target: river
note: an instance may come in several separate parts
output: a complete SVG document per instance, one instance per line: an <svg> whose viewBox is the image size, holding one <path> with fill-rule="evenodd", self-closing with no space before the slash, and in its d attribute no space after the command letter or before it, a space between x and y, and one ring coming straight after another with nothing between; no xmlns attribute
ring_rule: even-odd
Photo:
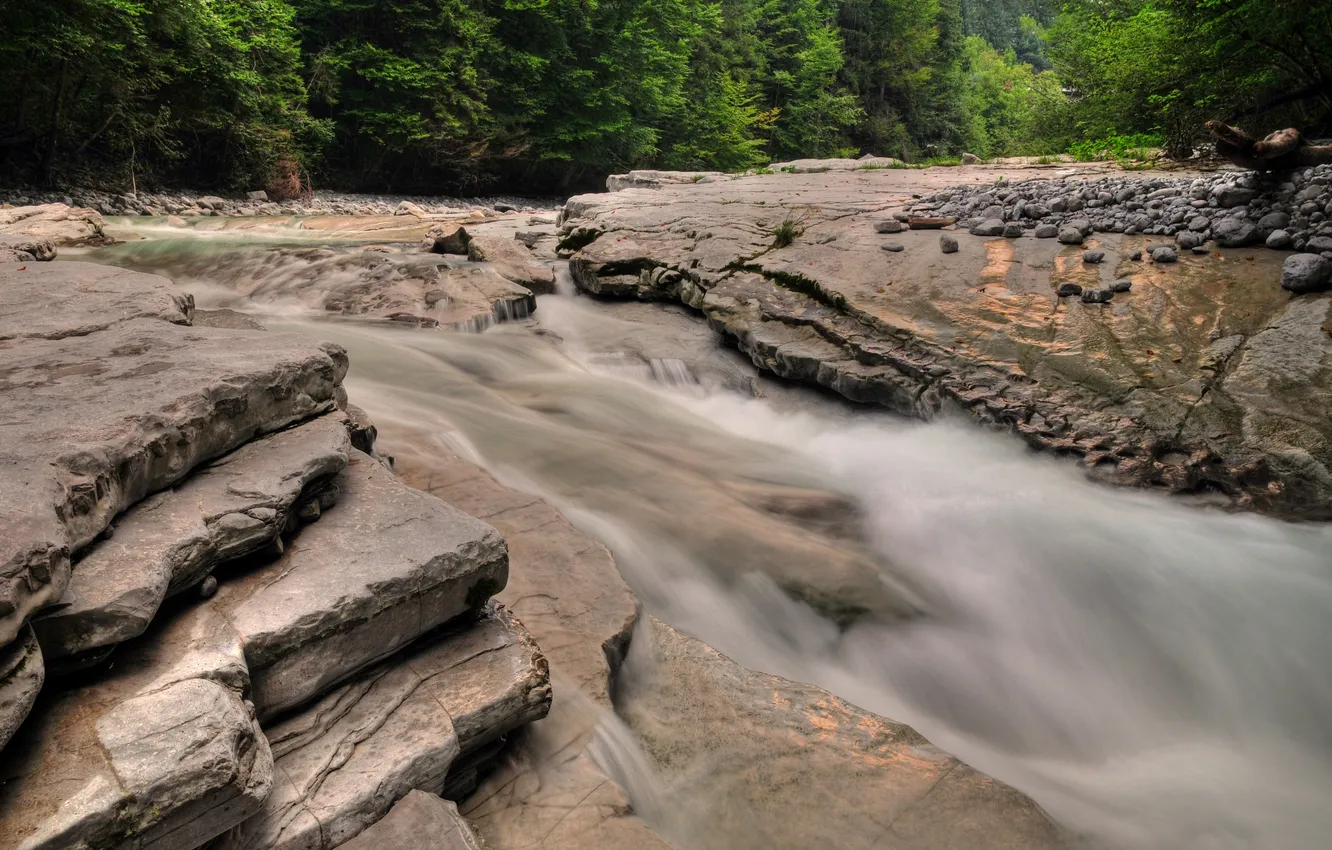
<svg viewBox="0 0 1332 850"><path fill-rule="evenodd" d="M473 334L322 318L294 306L246 301L199 270L198 252L221 259L251 242L173 238L102 249L94 258L171 274L205 306L227 306L253 314L271 329L305 333L342 343L351 353L348 393L377 420L427 429L510 486L541 495L609 548L648 612L754 669L820 686L869 711L910 724L935 744L1031 796L1057 821L1095 846L1143 850L1301 849L1327 846L1332 821L1332 529L1219 510L1091 483L1072 467L964 422L913 423L763 377L681 307L601 302L574 294L565 278L558 294L541 297L534 319ZM754 509L755 495L786 494L811 510L789 522ZM630 791L662 793L652 782L636 782ZM661 810L661 801L639 800L641 812ZM616 746L632 750L633 738L619 733Z"/></svg>

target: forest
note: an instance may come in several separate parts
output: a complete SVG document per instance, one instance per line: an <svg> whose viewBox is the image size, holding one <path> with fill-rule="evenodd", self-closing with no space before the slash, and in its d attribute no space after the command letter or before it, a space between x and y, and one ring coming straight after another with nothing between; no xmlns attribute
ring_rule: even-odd
<svg viewBox="0 0 1332 850"><path fill-rule="evenodd" d="M788 158L881 155L913 163L946 162L966 151L982 157L1071 153L1089 159L1151 146L1183 158L1201 141L1206 119L1228 120L1256 133L1293 125L1314 137L1332 131L1332 3L1322 0L988 0L6 0L0 7L0 180L63 185L84 180L247 189L295 176L314 185L374 191L426 191L489 187L513 191L558 191L593 185L607 173L635 167L737 171Z"/></svg>

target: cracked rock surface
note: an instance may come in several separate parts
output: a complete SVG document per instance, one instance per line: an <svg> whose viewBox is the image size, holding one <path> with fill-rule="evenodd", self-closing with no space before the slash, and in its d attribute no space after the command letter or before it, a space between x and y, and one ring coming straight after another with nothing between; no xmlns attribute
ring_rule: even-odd
<svg viewBox="0 0 1332 850"><path fill-rule="evenodd" d="M551 700L546 662L520 622L506 611L491 604L475 621L464 622L357 676L304 709L267 728L276 762L276 784L261 812L209 846L215 850L332 850L380 819L394 802L414 789L438 794L454 761L520 725L544 716Z"/></svg>
<svg viewBox="0 0 1332 850"><path fill-rule="evenodd" d="M902 253L885 252L875 224L918 208L927 174L883 171L760 176L579 196L565 206L562 243L578 287L597 295L680 301L704 313L710 325L768 371L927 420L960 410L979 422L1014 432L1036 447L1075 458L1095 475L1117 483L1188 493L1222 494L1228 503L1294 518L1332 518L1332 418L1325 416L1332 394L1332 293L1305 295L1295 301L1279 287L1282 254L1265 249L1218 249L1206 255L1186 254L1170 265L1130 257L1155 245L1147 235L1099 231L1090 218L1064 222L1087 235L1082 246L1035 238L977 237L958 230L959 252L942 256L931 231L895 233ZM1055 290L1065 282L1102 290L1129 279L1132 292L1116 294L1107 305L1060 301ZM1085 249L1105 252L1102 264L1082 264ZM1062 194L1082 193L1078 174L1070 174ZM1008 216L1002 203L976 214ZM1013 182L1002 191L1019 192L1025 183ZM794 232L789 245L774 234Z"/></svg>

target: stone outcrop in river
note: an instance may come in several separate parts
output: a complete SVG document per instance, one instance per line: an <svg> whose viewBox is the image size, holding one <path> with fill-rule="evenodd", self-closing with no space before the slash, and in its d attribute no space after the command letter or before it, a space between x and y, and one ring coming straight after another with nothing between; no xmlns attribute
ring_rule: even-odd
<svg viewBox="0 0 1332 850"><path fill-rule="evenodd" d="M1035 447L1075 457L1100 478L1176 492L1222 494L1231 503L1293 517L1327 519L1332 511L1332 292L1293 296L1279 288L1283 252L1226 246L1232 229L1276 227L1270 209L1294 203L1288 222L1307 250L1322 244L1328 176L1315 171L1265 194L1224 177L1202 182L1145 176L1105 178L1104 185L1073 176L953 188L933 174L937 193L923 197L920 173L885 170L761 176L693 182L656 181L658 187L575 197L565 207L561 242L579 288L597 295L680 301L704 313L711 325L767 371L919 418L936 419L953 411L1019 434ZM1216 248L1153 260L1154 236L1183 236L1193 216L1207 225L1186 241L1218 240ZM958 252L941 254L935 228L957 220ZM1098 295L1080 302L1061 297L1059 289L1070 284ZM1087 250L1102 252L1099 264L1083 257Z"/></svg>
<svg viewBox="0 0 1332 850"><path fill-rule="evenodd" d="M466 792L478 782L478 767L509 731L546 714L551 696L547 663L521 621L489 600L508 579L508 546L493 527L400 480L373 451L373 427L347 402L341 383L349 364L342 348L303 337L196 325L193 300L161 277L86 264L0 265L0 398L8 414L0 432L0 777L0 849L31 850L77 847L330 849L357 835L412 790Z"/></svg>

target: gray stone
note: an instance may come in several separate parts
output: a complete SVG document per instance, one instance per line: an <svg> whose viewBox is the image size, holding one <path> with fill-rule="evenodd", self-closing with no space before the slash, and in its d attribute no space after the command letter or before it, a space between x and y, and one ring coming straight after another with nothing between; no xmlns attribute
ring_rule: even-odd
<svg viewBox="0 0 1332 850"><path fill-rule="evenodd" d="M551 700L548 665L523 626L508 612L491 604L476 623L465 622L358 676L266 730L274 754L276 783L262 810L213 846L212 850L333 850L381 818L393 803L415 788L439 794L454 763L519 726L546 716Z"/></svg>
<svg viewBox="0 0 1332 850"><path fill-rule="evenodd" d="M1081 294L1081 299L1083 303L1108 303L1112 298L1114 293L1112 289L1084 289Z"/></svg>
<svg viewBox="0 0 1332 850"><path fill-rule="evenodd" d="M973 225L970 229L970 233L975 236L991 237L1003 235L1005 224L1000 218L987 218Z"/></svg>
<svg viewBox="0 0 1332 850"><path fill-rule="evenodd" d="M147 850L190 850L255 814L269 793L273 778L271 753L246 696L248 681L240 643L228 624L203 607L179 612L155 629L151 639L139 642L95 683L75 686L46 700L0 758L0 833L7 847L29 850L130 846Z"/></svg>
<svg viewBox="0 0 1332 850"><path fill-rule="evenodd" d="M1230 184L1221 184L1213 189L1212 194L1222 208L1232 208L1246 205L1258 195L1254 190Z"/></svg>
<svg viewBox="0 0 1332 850"><path fill-rule="evenodd" d="M226 200L217 196L201 196L196 202L199 207L216 211L223 210L227 204Z"/></svg>
<svg viewBox="0 0 1332 850"><path fill-rule="evenodd" d="M946 234L940 236L939 242L942 253L949 254L958 252L959 248L959 244L956 237Z"/></svg>
<svg viewBox="0 0 1332 850"><path fill-rule="evenodd" d="M1322 291L1332 287L1332 262L1317 254L1309 253L1297 253L1287 257L1283 265L1281 280L1282 288L1296 294L1303 294Z"/></svg>
<svg viewBox="0 0 1332 850"><path fill-rule="evenodd" d="M1011 222L1006 224L1002 235L1008 238L1019 238L1023 236L1024 230L1023 226L1017 222Z"/></svg>
<svg viewBox="0 0 1332 850"><path fill-rule="evenodd" d="M469 850L484 850L470 824L459 814L456 804L433 794L414 790L397 802L385 817L342 846L342 850Z"/></svg>
<svg viewBox="0 0 1332 850"><path fill-rule="evenodd" d="M1168 246L1158 246L1152 250L1151 255L1152 262L1161 263L1173 263L1178 261L1178 253L1172 248Z"/></svg>
<svg viewBox="0 0 1332 850"><path fill-rule="evenodd" d="M1037 226L1034 230L1034 236L1040 239L1055 238L1059 232L1059 228L1053 224L1045 223Z"/></svg>
<svg viewBox="0 0 1332 850"><path fill-rule="evenodd" d="M1066 227L1058 231L1057 240L1063 244L1078 245L1082 244L1084 237L1080 230L1072 227Z"/></svg>
<svg viewBox="0 0 1332 850"><path fill-rule="evenodd" d="M199 469L176 489L160 492L120 516L114 538L97 543L74 567L68 589L56 611L36 620L36 629L49 662L111 646L142 634L166 597L201 582L219 564L258 552L295 524L300 501L314 500L315 510L331 505L337 490L326 486L346 465L351 446L341 415L326 416L256 440Z"/></svg>
<svg viewBox="0 0 1332 850"><path fill-rule="evenodd" d="M1307 239L1304 251L1312 253L1320 253L1332 251L1332 235L1317 235Z"/></svg>
<svg viewBox="0 0 1332 850"><path fill-rule="evenodd" d="M262 190L257 190L253 191L247 192L247 199L254 201L267 202L269 199L266 191Z"/></svg>
<svg viewBox="0 0 1332 850"><path fill-rule="evenodd" d="M964 152L961 156L961 161L963 165L975 165L980 163L980 158L973 154Z"/></svg>
<svg viewBox="0 0 1332 850"><path fill-rule="evenodd" d="M1191 231L1182 231L1176 235L1176 243L1181 250L1190 250L1203 244L1203 238L1201 234Z"/></svg>
<svg viewBox="0 0 1332 850"><path fill-rule="evenodd" d="M1283 212L1277 211L1266 214L1258 220L1257 226L1261 237L1278 230L1283 230L1289 226L1290 222L1290 216Z"/></svg>
<svg viewBox="0 0 1332 850"><path fill-rule="evenodd" d="M1225 218L1214 223L1212 227L1213 238L1219 246L1229 248L1245 247L1255 243L1260 239L1257 227L1252 223L1242 219L1232 218Z"/></svg>
<svg viewBox="0 0 1332 850"><path fill-rule="evenodd" d="M874 225L876 233L887 234L894 234L904 232L907 228L904 223L895 219L878 220Z"/></svg>
<svg viewBox="0 0 1332 850"><path fill-rule="evenodd" d="M40 647L35 636L30 628L25 628L14 642L0 648L0 751L8 743L30 712L45 681L45 668Z"/></svg>
<svg viewBox="0 0 1332 850"><path fill-rule="evenodd" d="M1103 262L1105 257L1105 252L1097 250L1095 251L1085 251L1082 256L1082 261L1087 264L1099 264Z"/></svg>
<svg viewBox="0 0 1332 850"><path fill-rule="evenodd" d="M1131 291L1132 284L1130 280L1126 279L1120 279L1113 282L1109 287L1112 292L1117 293L1123 293Z"/></svg>
<svg viewBox="0 0 1332 850"><path fill-rule="evenodd" d="M1078 284L1070 282L1066 282L1059 285L1056 292L1059 297L1069 297L1081 295L1084 289Z"/></svg>
<svg viewBox="0 0 1332 850"><path fill-rule="evenodd" d="M900 253L905 250L905 246L900 243L894 243L887 243L881 246L883 250L893 253Z"/></svg>
<svg viewBox="0 0 1332 850"><path fill-rule="evenodd" d="M471 236L463 226L456 222L446 222L432 226L423 239L421 246L422 250L432 253L466 255Z"/></svg>
<svg viewBox="0 0 1332 850"><path fill-rule="evenodd" d="M1266 240L1266 247L1279 250L1289 248L1293 241L1291 236L1284 228L1271 231Z"/></svg>
<svg viewBox="0 0 1332 850"><path fill-rule="evenodd" d="M261 718L268 718L311 699L358 670L390 654L436 626L477 607L506 584L508 570L506 545L493 528L422 492L407 487L379 463L354 449L347 467L338 478L339 500L317 523L304 527L273 565L241 574L217 573L221 587L208 605L224 613L242 639L252 680L253 701Z"/></svg>
<svg viewBox="0 0 1332 850"><path fill-rule="evenodd" d="M1141 261L1143 258L1143 252L1139 250L1135 250L1129 254L1129 260L1135 262Z"/></svg>
<svg viewBox="0 0 1332 850"><path fill-rule="evenodd" d="M255 436L331 409L348 364L343 349L295 336L181 326L153 319L135 318L86 335L23 339L0 350L0 402L9 414L0 427L0 513L9 519L0 530L0 643L8 643L31 613L63 596L69 579L69 554L90 544L118 513L148 495L180 481L192 468L232 450ZM0 292L11 283L13 273L0 271Z"/></svg>

